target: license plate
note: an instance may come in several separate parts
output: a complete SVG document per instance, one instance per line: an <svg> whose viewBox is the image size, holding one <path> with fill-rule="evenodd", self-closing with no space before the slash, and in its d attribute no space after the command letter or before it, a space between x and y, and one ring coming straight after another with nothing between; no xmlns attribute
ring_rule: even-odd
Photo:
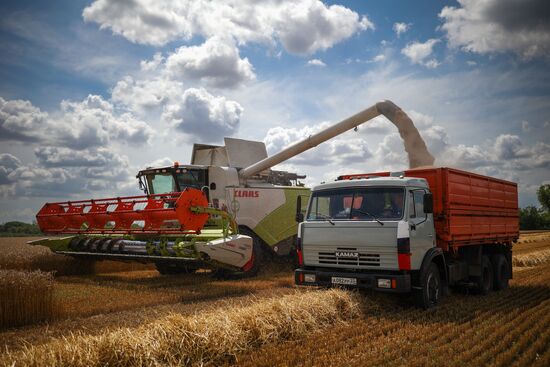
<svg viewBox="0 0 550 367"><path fill-rule="evenodd" d="M349 285L357 285L357 279L355 278L337 277L332 277L332 284Z"/></svg>

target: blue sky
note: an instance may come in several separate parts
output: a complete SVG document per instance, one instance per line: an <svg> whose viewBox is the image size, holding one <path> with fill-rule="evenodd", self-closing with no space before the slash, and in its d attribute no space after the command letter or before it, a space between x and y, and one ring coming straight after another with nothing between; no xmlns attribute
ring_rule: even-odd
<svg viewBox="0 0 550 367"><path fill-rule="evenodd" d="M135 172L146 165L189 161L192 143L222 143L224 135L265 141L270 153L384 99L391 99L410 114L439 165L458 167L519 182L521 206L536 204L536 187L550 181L550 25L549 7L544 0L424 1L243 1L195 2L97 0L93 1L5 1L1 3L0 50L0 222L15 219L30 220L44 201L136 193ZM342 173L406 168L408 162L396 130L390 123L381 118L283 164L279 167L308 175L307 184L329 180Z"/></svg>

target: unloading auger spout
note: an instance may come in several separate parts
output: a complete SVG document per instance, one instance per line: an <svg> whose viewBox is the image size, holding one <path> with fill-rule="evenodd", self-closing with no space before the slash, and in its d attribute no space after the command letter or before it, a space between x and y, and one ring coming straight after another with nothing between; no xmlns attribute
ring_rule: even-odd
<svg viewBox="0 0 550 367"><path fill-rule="evenodd" d="M374 105L348 118L343 120L332 126L306 138L277 153L243 169L239 173L240 178L244 180L310 149L328 140L371 120L379 115L383 115L387 118L396 126L405 145L405 149L408 155L410 168L415 168L423 166L432 166L434 162L434 158L429 152L426 145L412 121L402 109L389 100L385 100Z"/></svg>

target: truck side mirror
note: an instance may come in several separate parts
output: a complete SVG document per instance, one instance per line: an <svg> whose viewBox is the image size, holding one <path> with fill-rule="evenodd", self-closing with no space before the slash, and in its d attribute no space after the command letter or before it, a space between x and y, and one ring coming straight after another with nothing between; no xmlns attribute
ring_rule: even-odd
<svg viewBox="0 0 550 367"><path fill-rule="evenodd" d="M423 201L424 213L429 214L429 213L433 213L433 195L430 193L425 193L423 199Z"/></svg>
<svg viewBox="0 0 550 367"><path fill-rule="evenodd" d="M301 196L297 196L296 206L295 221L299 223L303 221L304 220L304 216L301 210Z"/></svg>

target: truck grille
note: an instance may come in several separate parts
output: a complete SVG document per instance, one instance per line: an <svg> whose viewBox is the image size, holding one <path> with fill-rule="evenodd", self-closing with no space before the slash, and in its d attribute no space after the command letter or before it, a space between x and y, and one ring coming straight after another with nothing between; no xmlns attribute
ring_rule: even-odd
<svg viewBox="0 0 550 367"><path fill-rule="evenodd" d="M318 260L319 264L342 265L367 266L380 266L380 254L364 253L358 252L358 256L359 257L354 258L346 257L337 257L335 252L318 252ZM352 251L357 252L355 249L344 248L339 248L336 250L343 251Z"/></svg>

